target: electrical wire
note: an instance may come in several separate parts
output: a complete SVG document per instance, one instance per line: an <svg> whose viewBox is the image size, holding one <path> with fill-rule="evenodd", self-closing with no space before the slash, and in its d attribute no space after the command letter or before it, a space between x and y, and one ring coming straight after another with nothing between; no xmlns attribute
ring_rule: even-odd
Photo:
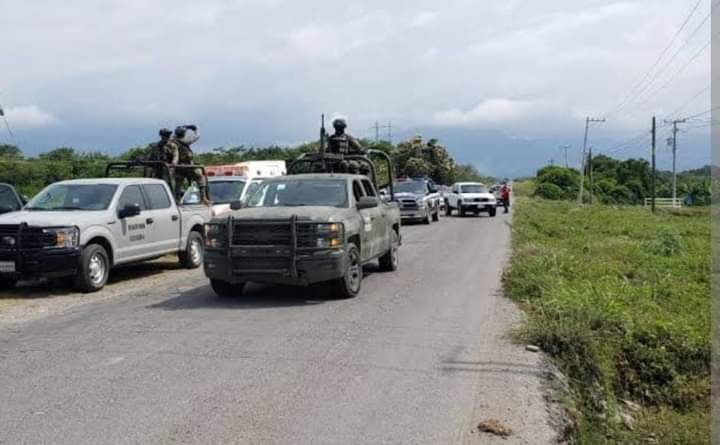
<svg viewBox="0 0 720 445"><path fill-rule="evenodd" d="M673 45L692 17L702 2L704 0L698 0L693 7L684 20L671 39L647 72L634 84L619 105L617 106L608 113L606 113L606 117L609 117L620 111L633 97L637 89L651 76L653 72Z"/></svg>

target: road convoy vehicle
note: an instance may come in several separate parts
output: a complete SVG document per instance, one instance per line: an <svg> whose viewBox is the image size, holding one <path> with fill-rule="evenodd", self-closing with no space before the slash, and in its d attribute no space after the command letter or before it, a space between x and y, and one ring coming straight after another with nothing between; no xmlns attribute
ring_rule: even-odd
<svg viewBox="0 0 720 445"><path fill-rule="evenodd" d="M453 210L457 211L459 216L464 216L468 213L472 213L476 215L482 212L487 212L490 217L496 217L496 209L497 201L495 197L484 184L477 182L462 182L453 184L445 199L446 215L450 216Z"/></svg>
<svg viewBox="0 0 720 445"><path fill-rule="evenodd" d="M416 221L421 221L428 225L433 221L438 221L440 213L440 195L438 192L437 187L432 180L424 178L402 180L395 183L395 196L399 203L401 216L403 220Z"/></svg>
<svg viewBox="0 0 720 445"><path fill-rule="evenodd" d="M264 179L260 177L249 178L242 176L210 176L208 179L208 194L211 202L212 216L220 216L229 213L231 210L230 206L232 202L239 201L244 202L247 197L255 190ZM184 205L195 205L201 203L201 198L199 190L196 185L192 185L187 190L180 201Z"/></svg>
<svg viewBox="0 0 720 445"><path fill-rule="evenodd" d="M255 160L223 165L209 165L205 167L208 177L221 176L243 176L248 178L281 176L286 174L286 162L282 160Z"/></svg>
<svg viewBox="0 0 720 445"><path fill-rule="evenodd" d="M11 185L3 183L0 183L0 214L17 211L21 209L25 203L25 199L17 193Z"/></svg>
<svg viewBox="0 0 720 445"><path fill-rule="evenodd" d="M303 155L288 166L288 176L265 179L245 203L234 203L232 215L214 219L205 226L206 250L204 269L215 292L221 296L240 295L246 282L255 282L300 285L331 283L336 297L351 298L360 293L363 276L363 265L378 259L381 270L394 271L398 266L398 248L401 243L399 208L393 197L393 184L378 184L373 162L367 156L326 154L321 143L321 153ZM349 161L364 165L370 173L365 175L341 172ZM369 150L383 158L392 179L392 164L386 153ZM386 202L380 199L378 189L386 186L389 190L390 199Z"/></svg>
<svg viewBox="0 0 720 445"><path fill-rule="evenodd" d="M197 268L202 264L204 251L203 224L210 219L210 209L206 206L176 206L172 191L163 180L148 178L102 178L61 181L48 186L31 200L22 210L0 216L0 287L12 287L19 279L28 277L73 278L76 289L85 292L93 292L101 289L106 283L111 269L115 266L153 259L169 254L177 253L181 264L188 268Z"/></svg>

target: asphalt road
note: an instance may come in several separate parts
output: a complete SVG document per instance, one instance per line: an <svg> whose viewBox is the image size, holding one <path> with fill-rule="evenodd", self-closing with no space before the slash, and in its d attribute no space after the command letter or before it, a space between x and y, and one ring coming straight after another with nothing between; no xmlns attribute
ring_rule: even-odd
<svg viewBox="0 0 720 445"><path fill-rule="evenodd" d="M508 341L508 330L520 320L519 310L500 295L500 276L508 253L510 216L500 214L496 217L443 218L440 223L404 227L400 271L384 274L368 266L361 295L353 300L327 300L320 290L251 286L241 299L216 299L200 271L172 271L113 283L114 296L70 307L39 319L0 325L0 443L105 444L125 443L268 444L480 444L551 443L555 434L547 420L542 357ZM476 431L477 423L493 417L514 431L507 439Z"/></svg>

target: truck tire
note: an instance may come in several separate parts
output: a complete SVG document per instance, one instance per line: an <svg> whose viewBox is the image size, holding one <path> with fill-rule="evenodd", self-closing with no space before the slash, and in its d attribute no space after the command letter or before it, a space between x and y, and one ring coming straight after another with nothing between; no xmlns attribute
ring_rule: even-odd
<svg viewBox="0 0 720 445"><path fill-rule="evenodd" d="M496 215L497 209L494 207L493 207L489 209L489 213L488 211L490 217L495 217Z"/></svg>
<svg viewBox="0 0 720 445"><path fill-rule="evenodd" d="M466 214L466 212L464 208L460 205L458 210L459 216L464 217Z"/></svg>
<svg viewBox="0 0 720 445"><path fill-rule="evenodd" d="M180 264L185 268L190 269L194 269L199 267L203 264L204 250L204 241L202 235L196 231L191 231L188 237L186 249L178 254Z"/></svg>
<svg viewBox="0 0 720 445"><path fill-rule="evenodd" d="M432 216L432 220L436 222L439 221L440 217L440 211L439 204L435 207L435 211Z"/></svg>
<svg viewBox="0 0 720 445"><path fill-rule="evenodd" d="M235 284L220 280L216 279L211 279L210 283L213 290L219 297L236 297L241 295L244 289L245 283L239 283Z"/></svg>
<svg viewBox="0 0 720 445"><path fill-rule="evenodd" d="M452 208L451 208L448 200L446 200L445 203L445 215L447 216L451 216L452 212Z"/></svg>
<svg viewBox="0 0 720 445"><path fill-rule="evenodd" d="M98 244L90 244L83 249L74 281L75 288L79 291L85 293L91 293L101 290L105 285L109 276L110 266L109 257L104 247Z"/></svg>
<svg viewBox="0 0 720 445"><path fill-rule="evenodd" d="M17 279L13 278L1 278L0 276L0 290L13 290L17 282Z"/></svg>
<svg viewBox="0 0 720 445"><path fill-rule="evenodd" d="M344 299L353 298L358 295L361 289L363 274L360 252L355 244L350 243L346 253L345 270L343 276L335 281L334 286L334 293L337 298Z"/></svg>
<svg viewBox="0 0 720 445"><path fill-rule="evenodd" d="M393 232L390 250L379 258L379 267L381 271L387 272L396 271L399 265L398 248L398 237L397 232L393 231Z"/></svg>

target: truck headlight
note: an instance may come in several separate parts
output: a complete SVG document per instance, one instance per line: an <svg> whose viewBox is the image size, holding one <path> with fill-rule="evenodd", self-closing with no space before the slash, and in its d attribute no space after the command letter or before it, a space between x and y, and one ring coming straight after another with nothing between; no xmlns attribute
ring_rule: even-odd
<svg viewBox="0 0 720 445"><path fill-rule="evenodd" d="M322 234L332 234L337 233L339 232L341 228L339 224L335 223L321 223L323 224L318 224L316 225L316 229L317 233Z"/></svg>
<svg viewBox="0 0 720 445"><path fill-rule="evenodd" d="M75 227L61 227L59 228L53 228L43 229L43 233L48 235L48 242L51 243L45 247L58 248L77 247L79 244L79 229Z"/></svg>
<svg viewBox="0 0 720 445"><path fill-rule="evenodd" d="M205 241L206 247L216 249L223 248L227 246L228 236L227 230L225 224L213 224L209 223L204 225L205 233Z"/></svg>
<svg viewBox="0 0 720 445"><path fill-rule="evenodd" d="M337 248L342 246L342 241L338 238L318 238L316 241L316 247L322 249L328 249Z"/></svg>
<svg viewBox="0 0 720 445"><path fill-rule="evenodd" d="M421 208L423 208L427 206L427 201L426 201L422 199L417 199L416 201L418 206Z"/></svg>

